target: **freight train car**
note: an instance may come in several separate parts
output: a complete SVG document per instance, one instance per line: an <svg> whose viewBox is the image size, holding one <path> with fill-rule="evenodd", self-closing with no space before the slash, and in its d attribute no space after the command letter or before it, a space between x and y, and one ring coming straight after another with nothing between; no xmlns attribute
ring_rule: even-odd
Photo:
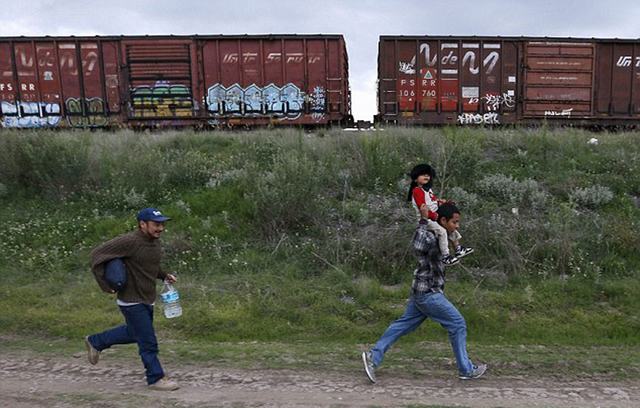
<svg viewBox="0 0 640 408"><path fill-rule="evenodd" d="M0 37L0 125L5 128L80 127L145 127L285 125L290 124L313 126L346 123L351 119L346 45L342 35L282 35L202 36L187 36L10 37Z"/></svg>
<svg viewBox="0 0 640 408"><path fill-rule="evenodd" d="M378 121L408 125L468 124L479 125L520 124L587 125L640 125L640 40L511 37L395 36L381 36L379 43L378 68Z"/></svg>

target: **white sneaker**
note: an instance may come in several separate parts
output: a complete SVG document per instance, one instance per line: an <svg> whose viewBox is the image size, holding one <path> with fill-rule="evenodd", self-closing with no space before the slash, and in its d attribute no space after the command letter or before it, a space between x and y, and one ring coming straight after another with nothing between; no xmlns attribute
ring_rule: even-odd
<svg viewBox="0 0 640 408"><path fill-rule="evenodd" d="M370 352L362 352L362 356L365 372L367 376L372 383L376 382L375 366L372 361L371 358Z"/></svg>
<svg viewBox="0 0 640 408"><path fill-rule="evenodd" d="M99 351L92 346L88 339L89 336L86 336L84 340L85 345L87 349L87 353L88 360L90 364L94 365L98 364L100 351Z"/></svg>
<svg viewBox="0 0 640 408"><path fill-rule="evenodd" d="M153 384L149 385L149 388L153 390L164 391L172 391L176 390L180 388L177 382L170 380L166 377L163 377L162 379Z"/></svg>
<svg viewBox="0 0 640 408"><path fill-rule="evenodd" d="M444 257L443 255L442 261L445 266L452 266L456 265L460 262L458 258L450 255L445 255Z"/></svg>
<svg viewBox="0 0 640 408"><path fill-rule="evenodd" d="M455 251L455 255L457 258L461 258L474 252L474 249L470 247L461 247L460 249Z"/></svg>
<svg viewBox="0 0 640 408"><path fill-rule="evenodd" d="M462 375L459 376L459 379L464 380L471 380L476 379L480 377L486 372L487 368L486 364L481 364L477 366L473 365L473 369L470 373Z"/></svg>

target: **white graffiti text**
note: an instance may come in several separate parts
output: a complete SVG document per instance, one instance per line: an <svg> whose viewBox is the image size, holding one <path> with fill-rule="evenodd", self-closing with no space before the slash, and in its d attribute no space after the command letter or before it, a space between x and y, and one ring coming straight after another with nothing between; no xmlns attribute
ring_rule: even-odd
<svg viewBox="0 0 640 408"><path fill-rule="evenodd" d="M479 125L486 124L491 125L496 124L500 124L498 114L494 112L489 112L491 113L479 114L466 113L464 114L458 115L457 119L458 123L463 124L470 124Z"/></svg>

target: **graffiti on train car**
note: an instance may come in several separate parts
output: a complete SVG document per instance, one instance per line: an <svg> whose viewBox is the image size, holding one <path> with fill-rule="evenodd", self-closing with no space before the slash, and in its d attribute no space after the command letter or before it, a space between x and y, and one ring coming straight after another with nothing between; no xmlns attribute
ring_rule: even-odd
<svg viewBox="0 0 640 408"><path fill-rule="evenodd" d="M305 112L305 103L307 103L313 120L318 121L324 119L325 105L325 92L323 87L318 86L314 87L310 95L306 95L299 87L292 83L279 87L272 83L263 87L253 84L245 88L236 83L228 87L218 83L208 89L207 104L208 111L214 116L228 115L233 116L273 116L282 120L296 120Z"/></svg>
<svg viewBox="0 0 640 408"><path fill-rule="evenodd" d="M459 123L499 123L499 118L495 111L502 105L512 105L513 93L499 95L489 92L483 97L479 96L481 87L493 88L498 81L502 45L498 43L454 42L420 43L416 54L415 47L411 58L410 53L398 51L410 59L396 60L399 73L396 78L398 111L406 112L457 111L461 103L464 113L458 116ZM480 110L482 104L485 110Z"/></svg>
<svg viewBox="0 0 640 408"><path fill-rule="evenodd" d="M481 114L470 113L466 113L458 115L457 120L458 124L467 124L484 125L482 124L491 125L495 124L499 126L500 121L497 113L493 112Z"/></svg>
<svg viewBox="0 0 640 408"><path fill-rule="evenodd" d="M476 75L480 73L480 66L476 59L481 59L476 55L478 51L468 50L462 58L462 66L467 68L471 74ZM438 51L432 53L430 44L424 43L420 45L419 54L420 56L424 54L424 66L435 67L438 62ZM485 74L491 74L496 67L500 59L500 55L498 51L490 51L481 63L485 70ZM410 62L399 61L399 71L408 75L415 75L416 71L415 66L419 55L414 55ZM454 66L458 66L458 57L451 49L447 54L443 53L440 59L440 65L445 66L449 65ZM482 46L486 49L500 48L500 44L485 44ZM474 44L463 44L463 48L475 48L480 46L475 42ZM449 46L457 48L457 43ZM444 43L443 48L448 47Z"/></svg>
<svg viewBox="0 0 640 408"><path fill-rule="evenodd" d="M481 98L477 98L473 97L469 98L469 104L477 104L484 101L485 107L488 112L484 113L467 113L459 114L456 121L461 124L476 124L480 125L484 124L493 125L497 125L501 124L497 110L498 111L503 105L512 109L515 105L515 100L513 96L508 93L504 93L501 95L487 94Z"/></svg>
<svg viewBox="0 0 640 408"><path fill-rule="evenodd" d="M173 36L89 36L0 37L0 127L24 127L93 128L111 126L161 127L206 125L218 122L221 126L278 124L283 125L302 124L306 125L347 123L352 118L348 77L348 58L343 35L277 35L207 36L191 35L178 38Z"/></svg>
<svg viewBox="0 0 640 408"><path fill-rule="evenodd" d="M74 127L102 127L108 124L108 119L106 116L105 104L102 98L97 97L86 99L76 98L70 98L65 101L66 117L69 126ZM84 103L86 112L83 116L83 104Z"/></svg>
<svg viewBox="0 0 640 408"><path fill-rule="evenodd" d="M571 116L573 111L573 108L568 108L570 109L564 109L561 111L545 111L544 114L546 116Z"/></svg>
<svg viewBox="0 0 640 408"><path fill-rule="evenodd" d="M172 117L179 116L184 117L193 116L194 104L190 88L184 85L174 85L164 82L156 82L155 86L138 86L132 89L131 94L131 112L133 117Z"/></svg>
<svg viewBox="0 0 640 408"><path fill-rule="evenodd" d="M58 126L63 117L60 104L47 102L21 102L17 104L6 102L0 102L0 108L3 116L0 123L4 128L35 128L54 127ZM70 127L102 127L108 125L108 117L106 117L104 101L100 98L92 98L88 99L74 98L70 98L65 101L65 119ZM83 112L83 100L85 107L85 112Z"/></svg>
<svg viewBox="0 0 640 408"><path fill-rule="evenodd" d="M79 74L75 44L60 44L58 47L60 65L60 69L74 76ZM55 52L52 44L38 45L37 64L39 69L51 69L55 68ZM18 69L31 69L35 68L36 61L33 54L27 50L31 48L24 48L18 44L15 49L15 61ZM81 63L84 70L84 74L88 76L95 72L99 62L99 56L97 51L89 51L82 55ZM83 43L82 49L98 49L97 44ZM47 80L53 80L52 71L43 71L43 77Z"/></svg>
<svg viewBox="0 0 640 408"><path fill-rule="evenodd" d="M57 126L61 119L61 106L57 103L23 102L16 104L2 101L0 104L0 110L3 115L0 124L6 128L34 128L53 127Z"/></svg>
<svg viewBox="0 0 640 408"><path fill-rule="evenodd" d="M310 101L310 109L312 112L311 117L317 122L318 122L324 119L324 115L325 103L326 103L324 89L321 87L315 87L311 96Z"/></svg>
<svg viewBox="0 0 640 408"><path fill-rule="evenodd" d="M76 57L74 44L63 44L59 46L60 69L64 71L68 71L72 76L78 76L79 72L79 65ZM87 76L94 73L99 63L99 54L95 51L91 51L82 56L81 64L83 68L84 75ZM97 48L97 45L93 44L83 44L83 48L88 47Z"/></svg>
<svg viewBox="0 0 640 408"><path fill-rule="evenodd" d="M511 108L515 106L515 102L514 97L507 93L503 93L502 95L487 94L481 98L470 98L470 104L476 104L483 100L487 110L491 111L495 111L499 109L503 105Z"/></svg>

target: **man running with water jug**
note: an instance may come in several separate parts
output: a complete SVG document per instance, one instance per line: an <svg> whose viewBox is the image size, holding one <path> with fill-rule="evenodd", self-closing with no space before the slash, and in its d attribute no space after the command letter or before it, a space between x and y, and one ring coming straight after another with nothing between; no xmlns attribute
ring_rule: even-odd
<svg viewBox="0 0 640 408"><path fill-rule="evenodd" d="M101 333L90 335L85 338L89 362L93 365L98 363L100 351L117 344L137 343L140 356L144 365L147 383L150 389L164 391L172 391L179 388L177 382L167 379L158 359L158 344L153 325L153 307L156 297L156 280L166 280L171 283L176 282L175 276L166 273L161 267L162 249L158 239L164 230L164 223L171 219L162 215L160 211L154 208L145 208L137 214L138 227L136 231L116 237L94 249L91 260L92 271L101 289L105 292L112 294L116 293L108 284L104 277L105 263L113 259L120 258L124 261L127 275L125 287L117 293L117 303L125 319L126 324Z"/></svg>

